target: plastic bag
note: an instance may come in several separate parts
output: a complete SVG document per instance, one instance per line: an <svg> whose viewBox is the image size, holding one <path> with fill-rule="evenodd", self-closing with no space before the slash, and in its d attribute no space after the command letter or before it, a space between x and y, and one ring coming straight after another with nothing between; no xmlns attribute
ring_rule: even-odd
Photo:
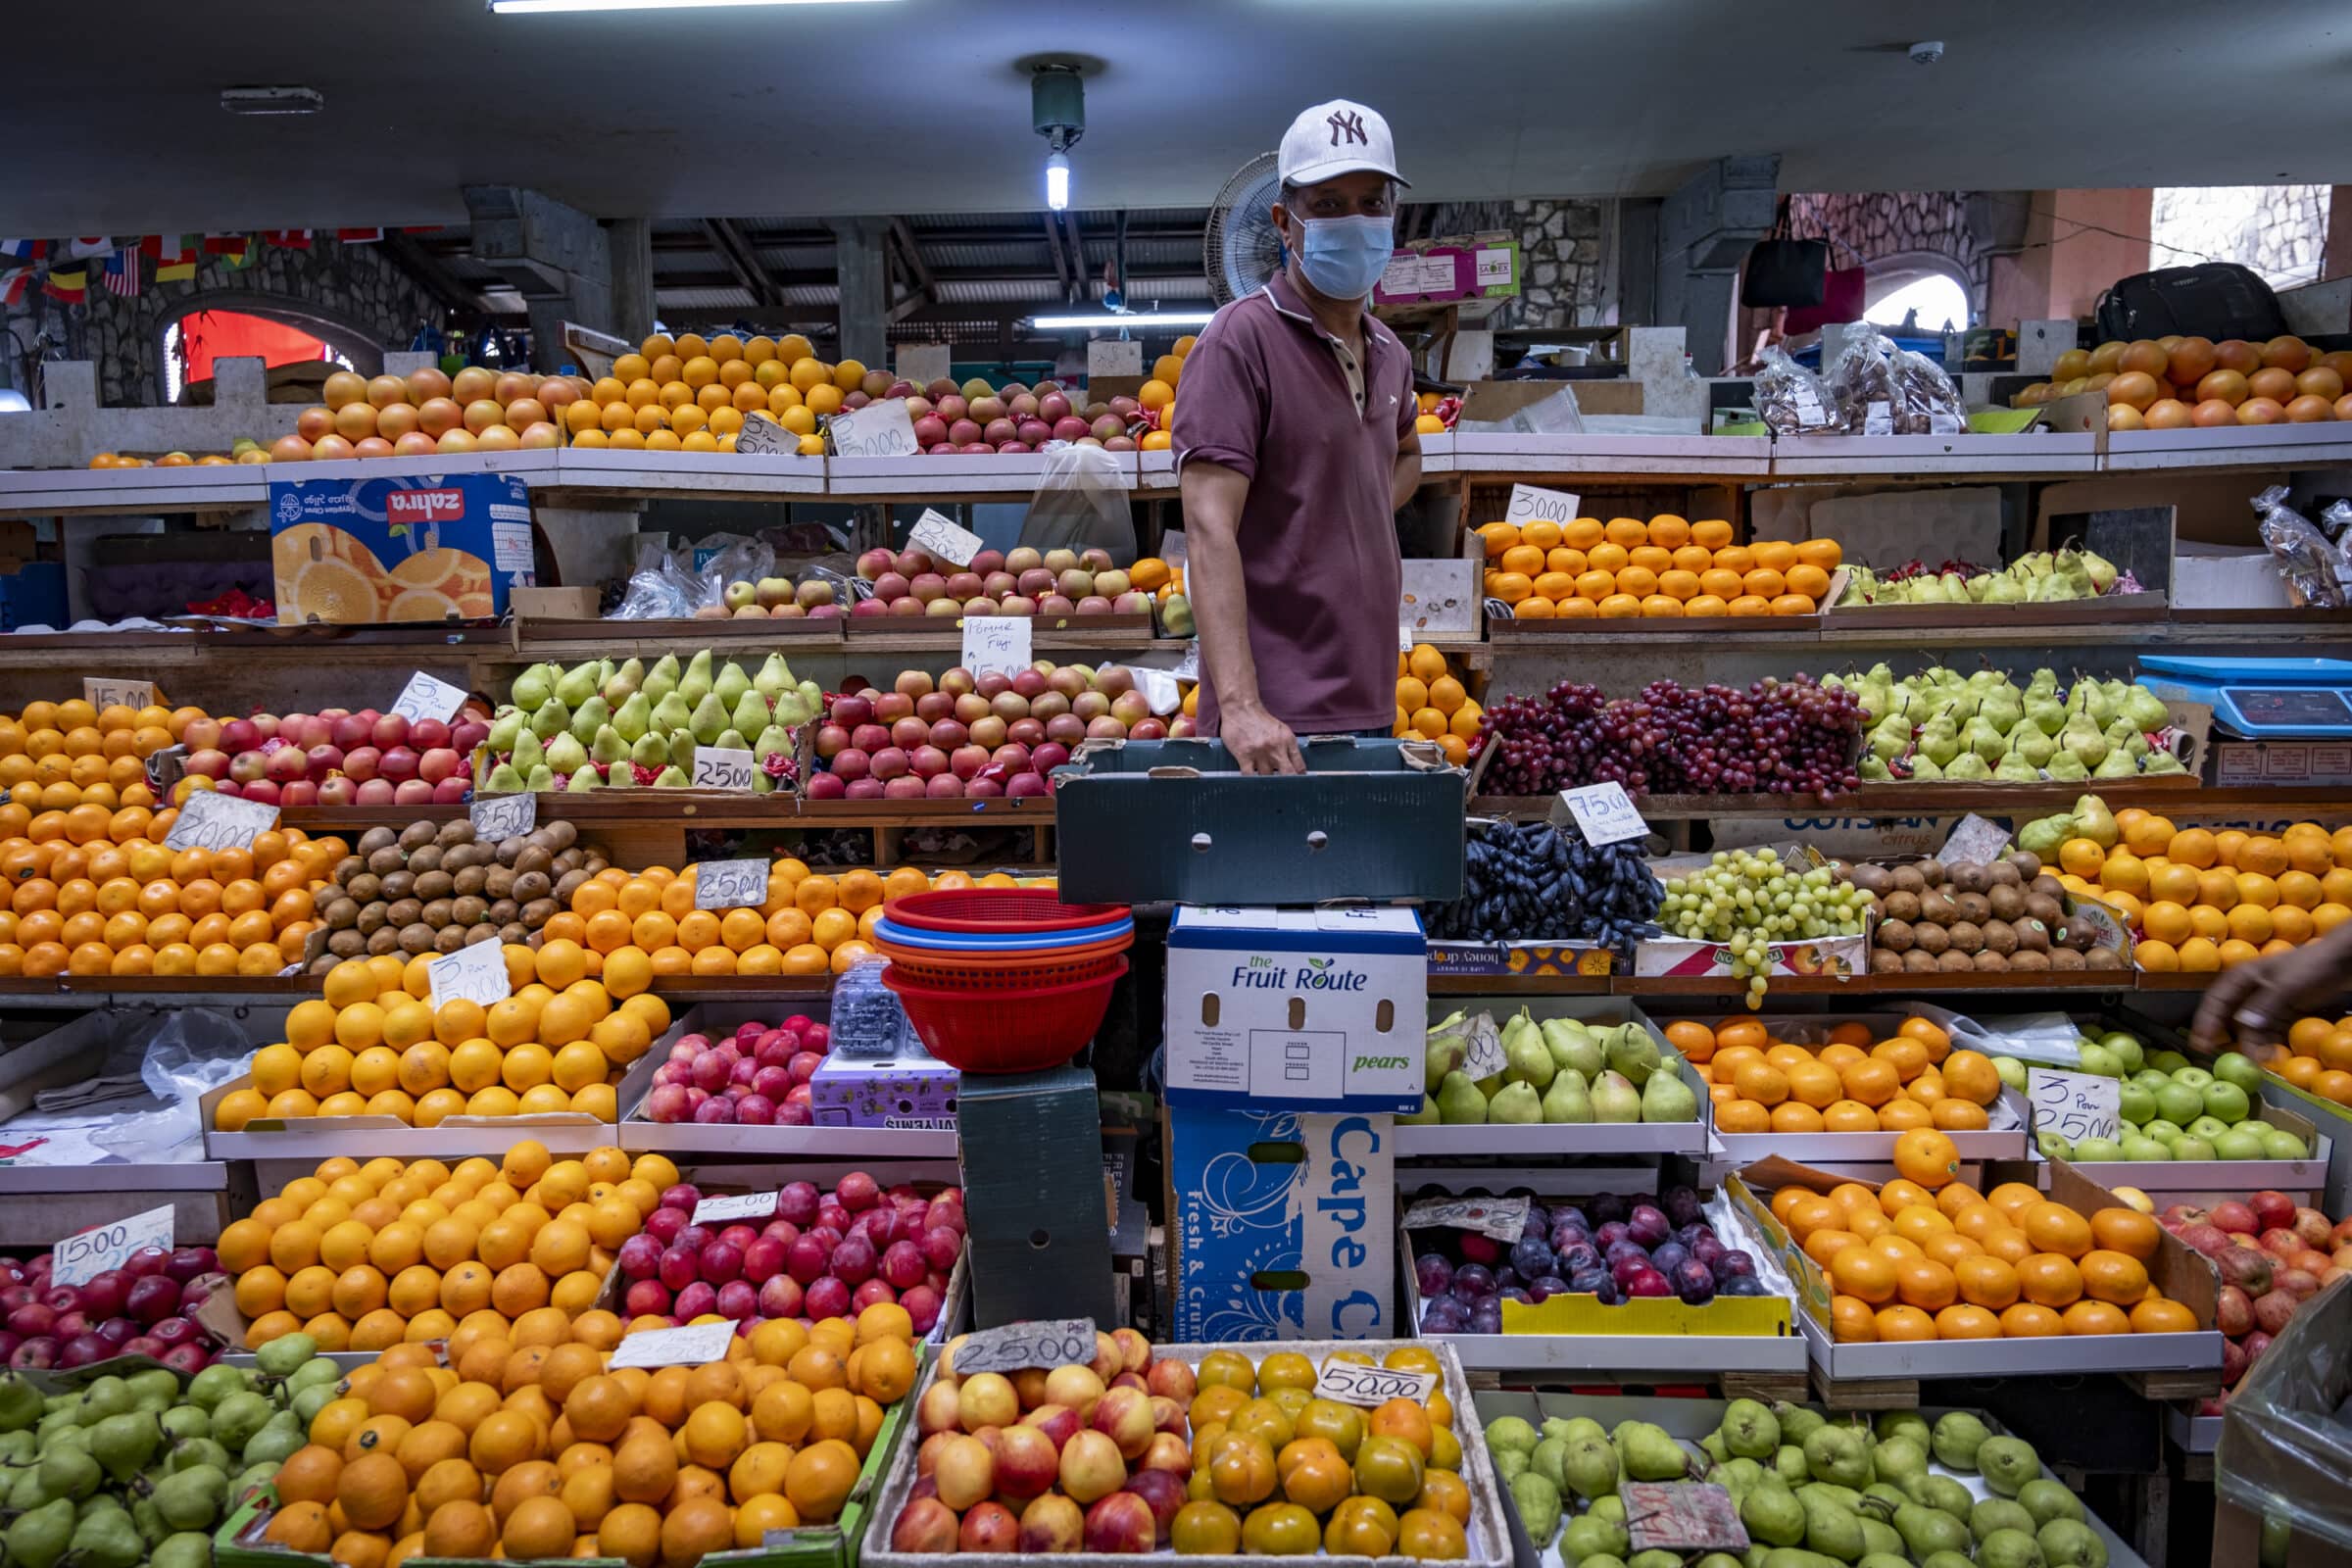
<svg viewBox="0 0 2352 1568"><path fill-rule="evenodd" d="M658 535L638 539L638 562L630 576L624 599L608 618L630 620L690 618L696 604L691 576Z"/></svg>
<svg viewBox="0 0 2352 1568"><path fill-rule="evenodd" d="M1958 433L1967 429L1966 408L1957 389L1939 366L1915 351L1902 351L1895 355L1893 370L1896 400L1893 412L1895 434L1936 434Z"/></svg>
<svg viewBox="0 0 2352 1568"><path fill-rule="evenodd" d="M906 1054L911 1030L899 998L880 983L885 964L877 960L855 962L837 979L831 1004L831 1051L848 1057L886 1058Z"/></svg>
<svg viewBox="0 0 2352 1568"><path fill-rule="evenodd" d="M1069 444L1046 450L1042 474L1022 527L1019 544L1042 552L1062 547L1079 553L1091 548L1105 550L1118 566L1134 563L1137 553L1128 487L1122 482L1122 456L1101 448Z"/></svg>
<svg viewBox="0 0 2352 1568"><path fill-rule="evenodd" d="M1753 379L1753 395L1759 418L1776 435L1837 432L1843 423L1819 378L1776 345L1763 350L1760 368Z"/></svg>
<svg viewBox="0 0 2352 1568"><path fill-rule="evenodd" d="M2342 1479L2352 1472L2352 1418L2345 1405L2352 1393L2352 1289L2341 1280L2303 1305L2247 1371L2224 1404L2222 1433L2215 1456L2215 1483L2220 1497L2263 1519L2283 1520L2292 1532L2352 1548L2352 1490Z"/></svg>
<svg viewBox="0 0 2352 1568"><path fill-rule="evenodd" d="M1516 411L1502 420L1475 420L1457 419L1455 429L1459 432L1560 435L1584 433L1585 428L1572 385L1562 384L1557 390Z"/></svg>
<svg viewBox="0 0 2352 1568"><path fill-rule="evenodd" d="M226 1013L194 1007L164 1014L148 1042L140 1071L143 1082L164 1105L138 1114L114 1116L92 1139L118 1157L134 1162L165 1161L201 1145L200 1098L247 1072L253 1048L246 1029Z"/></svg>
<svg viewBox="0 0 2352 1568"><path fill-rule="evenodd" d="M2345 586L2338 572L2344 559L2322 531L2299 514L2288 503L2289 488L2280 484L2265 489L2252 500L2259 518L2258 531L2267 549L2279 560L2281 572L2310 606L2340 609L2346 602Z"/></svg>
<svg viewBox="0 0 2352 1568"><path fill-rule="evenodd" d="M1893 413L1896 397L1892 363L1894 350L1885 335L1871 327L1846 338L1835 364L1827 371L1826 384L1836 406L1839 426L1847 434L1894 434Z"/></svg>

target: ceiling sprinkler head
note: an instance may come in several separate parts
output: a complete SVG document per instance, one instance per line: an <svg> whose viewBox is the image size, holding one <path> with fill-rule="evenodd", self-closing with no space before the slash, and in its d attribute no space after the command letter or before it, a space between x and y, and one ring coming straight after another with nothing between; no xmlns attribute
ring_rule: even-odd
<svg viewBox="0 0 2352 1568"><path fill-rule="evenodd" d="M1942 41L1932 40L1912 44L1907 51L1910 59L1915 65L1928 66L1939 62L1943 56L1945 47Z"/></svg>

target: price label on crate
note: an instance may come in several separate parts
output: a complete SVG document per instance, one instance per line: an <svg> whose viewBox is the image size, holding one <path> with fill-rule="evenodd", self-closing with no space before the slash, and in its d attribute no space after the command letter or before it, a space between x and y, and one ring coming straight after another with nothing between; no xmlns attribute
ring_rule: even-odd
<svg viewBox="0 0 2352 1568"><path fill-rule="evenodd" d="M1393 1398L1403 1397L1422 1403L1441 1379L1434 1373L1378 1367L1334 1359L1322 1364L1314 1391L1314 1396L1367 1408L1374 1408Z"/></svg>
<svg viewBox="0 0 2352 1568"><path fill-rule="evenodd" d="M1432 1226L1475 1231L1498 1241L1515 1242L1522 1236L1531 1201L1525 1198L1428 1199L1412 1204L1404 1216L1405 1228Z"/></svg>
<svg viewBox="0 0 2352 1568"><path fill-rule="evenodd" d="M799 450L799 437L761 412L747 416L736 436L736 453L748 455L796 455Z"/></svg>
<svg viewBox="0 0 2352 1568"><path fill-rule="evenodd" d="M1003 1373L1092 1362L1097 1350L1097 1329L1092 1319L1070 1319L1012 1323L971 1334L955 1352L954 1369L959 1377L985 1371Z"/></svg>
<svg viewBox="0 0 2352 1568"><path fill-rule="evenodd" d="M1415 628L1409 624L1400 622L1398 626L1398 651L1402 653L1411 651L1415 643Z"/></svg>
<svg viewBox="0 0 2352 1568"><path fill-rule="evenodd" d="M920 451L905 400L895 398L871 404L858 411L844 410L831 416L827 426L834 452L839 456L893 457L917 455Z"/></svg>
<svg viewBox="0 0 2352 1568"><path fill-rule="evenodd" d="M1946 863L1987 864L2002 853L2011 836L2007 828L1971 812L1962 818L1947 838L1938 858Z"/></svg>
<svg viewBox="0 0 2352 1568"><path fill-rule="evenodd" d="M1515 482L1510 493L1505 519L1519 525L1534 520L1550 520L1565 527L1580 515L1581 497L1576 494Z"/></svg>
<svg viewBox="0 0 2352 1568"><path fill-rule="evenodd" d="M1025 616L967 616L961 618L962 635L961 665L976 676L994 673L1014 677L1032 663L1032 620Z"/></svg>
<svg viewBox="0 0 2352 1568"><path fill-rule="evenodd" d="M390 711L403 715L413 723L425 719L448 721L461 710L468 694L466 690L418 671L412 676L395 701Z"/></svg>
<svg viewBox="0 0 2352 1568"><path fill-rule="evenodd" d="M138 710L157 705L153 682L92 678L84 677L83 684L85 700L94 708L102 711L113 705Z"/></svg>
<svg viewBox="0 0 2352 1568"><path fill-rule="evenodd" d="M169 1204L116 1222L61 1239L53 1248L52 1285L79 1286L101 1272L117 1269L131 1253L150 1246L170 1251L174 1240L174 1209Z"/></svg>
<svg viewBox="0 0 2352 1568"><path fill-rule="evenodd" d="M501 942L493 940L471 944L452 955L431 960L427 969L431 1004L436 1010L451 1001L469 1000L485 1007L512 997L512 985Z"/></svg>
<svg viewBox="0 0 2352 1568"><path fill-rule="evenodd" d="M764 857L700 862L696 872L696 908L704 910L722 910L740 907L759 908L766 902L770 863Z"/></svg>
<svg viewBox="0 0 2352 1568"><path fill-rule="evenodd" d="M1710 1550L1728 1552L1744 1551L1751 1544L1728 1490L1715 1484L1625 1482L1619 1488L1626 1510L1625 1527L1635 1550L1682 1553Z"/></svg>
<svg viewBox="0 0 2352 1568"><path fill-rule="evenodd" d="M695 788L739 792L752 791L756 762L752 752L738 749L697 746L692 784Z"/></svg>
<svg viewBox="0 0 2352 1568"><path fill-rule="evenodd" d="M625 1336L613 1351L608 1367L612 1370L634 1367L656 1368L676 1365L702 1365L723 1358L735 1336L735 1323L730 1320L673 1328L643 1331Z"/></svg>
<svg viewBox="0 0 2352 1568"><path fill-rule="evenodd" d="M692 1224L722 1223L743 1220L761 1220L775 1217L779 1196L778 1192L769 1192L702 1199L691 1215Z"/></svg>
<svg viewBox="0 0 2352 1568"><path fill-rule="evenodd" d="M536 796L526 792L518 794L476 799L470 803L468 815L477 843L494 845L506 839L525 835L532 831L536 823Z"/></svg>
<svg viewBox="0 0 2352 1568"><path fill-rule="evenodd" d="M1561 791L1561 798L1587 843L1595 847L1648 836L1648 826L1620 784L1611 780L1596 784Z"/></svg>
<svg viewBox="0 0 2352 1568"><path fill-rule="evenodd" d="M1499 1033L1491 1016L1482 1013L1470 1020L1466 1028L1467 1048L1463 1070L1474 1080L1490 1077L1503 1072L1507 1064L1506 1054L1499 1041Z"/></svg>
<svg viewBox="0 0 2352 1568"><path fill-rule="evenodd" d="M909 540L910 547L957 566L967 566L984 546L983 540L933 509L926 508L912 528Z"/></svg>
<svg viewBox="0 0 2352 1568"><path fill-rule="evenodd" d="M231 849L249 849L257 835L275 826L280 812L277 806L207 791L192 792L181 807L163 846L169 850L202 849L215 852Z"/></svg>
<svg viewBox="0 0 2352 1568"><path fill-rule="evenodd" d="M2092 1138L2114 1140L2120 1133L2120 1084L2115 1078L2029 1067L2029 1096L2033 1104L2034 1130L2054 1132L2071 1143Z"/></svg>

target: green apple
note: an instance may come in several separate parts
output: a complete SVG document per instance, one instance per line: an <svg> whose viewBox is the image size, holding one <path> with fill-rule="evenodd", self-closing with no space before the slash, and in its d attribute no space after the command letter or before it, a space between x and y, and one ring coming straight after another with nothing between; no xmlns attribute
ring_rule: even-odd
<svg viewBox="0 0 2352 1568"><path fill-rule="evenodd" d="M2121 1139L2122 1156L2125 1160L2133 1162L2168 1161L2173 1157L2171 1148L2163 1142L2140 1135L2130 1135Z"/></svg>
<svg viewBox="0 0 2352 1568"><path fill-rule="evenodd" d="M2157 1052L2149 1059L2149 1064L2154 1068L2170 1074L2190 1066L2188 1059L2179 1052L2167 1050Z"/></svg>
<svg viewBox="0 0 2352 1568"><path fill-rule="evenodd" d="M2170 1075L2151 1067L2143 1067L2130 1075L2132 1081L2143 1085L2153 1092L2171 1081Z"/></svg>
<svg viewBox="0 0 2352 1568"><path fill-rule="evenodd" d="M2086 1043L2082 1046L2080 1070L2083 1073L2106 1077L2119 1077L2122 1070L2121 1059L2103 1046L2093 1043Z"/></svg>
<svg viewBox="0 0 2352 1568"><path fill-rule="evenodd" d="M2185 1123L2185 1130L2189 1135L2212 1143L2229 1130L2230 1125L2210 1115L2201 1114Z"/></svg>
<svg viewBox="0 0 2352 1568"><path fill-rule="evenodd" d="M2291 1132L2282 1129L2264 1126L2257 1135L2265 1148L2263 1157L2271 1159L2300 1160L2309 1157L2309 1152L2303 1140ZM2243 1133L2254 1127L2255 1123L2243 1123L2237 1130Z"/></svg>
<svg viewBox="0 0 2352 1568"><path fill-rule="evenodd" d="M2172 1158L2178 1162L2210 1161L2218 1157L2213 1144L2208 1140L2198 1137L2185 1135L2172 1143Z"/></svg>
<svg viewBox="0 0 2352 1568"><path fill-rule="evenodd" d="M2260 1135L2231 1127L2213 1141L2216 1153L2220 1158L2230 1160L2266 1158L2266 1150Z"/></svg>
<svg viewBox="0 0 2352 1568"><path fill-rule="evenodd" d="M2145 1123L2156 1116L2156 1100L2152 1092L2145 1086L2135 1082L2126 1081L2119 1088L2120 1114L2127 1122Z"/></svg>
<svg viewBox="0 0 2352 1568"><path fill-rule="evenodd" d="M2194 1088L2169 1080L2153 1092L2154 1108L2162 1119L2184 1125L2204 1112L2203 1093Z"/></svg>
<svg viewBox="0 0 2352 1568"><path fill-rule="evenodd" d="M2215 1079L2213 1074L2205 1069L2192 1066L2183 1066L2173 1070L2171 1076L2175 1083L2202 1090Z"/></svg>
<svg viewBox="0 0 2352 1568"><path fill-rule="evenodd" d="M1997 1076L2005 1087L2023 1093L2029 1087L2028 1065L2021 1059L2013 1056L1999 1055L1991 1058Z"/></svg>
<svg viewBox="0 0 2352 1568"><path fill-rule="evenodd" d="M2262 1069L2241 1052L2228 1052L2217 1057L2213 1070L2217 1078L2238 1087L2250 1097L2258 1095L2262 1081Z"/></svg>
<svg viewBox="0 0 2352 1568"><path fill-rule="evenodd" d="M2251 1108L2246 1091L2235 1084L2216 1078L2203 1087L2203 1100L2205 1112L2226 1123L2234 1124L2245 1119Z"/></svg>
<svg viewBox="0 0 2352 1568"><path fill-rule="evenodd" d="M2116 1140L2104 1138L2090 1138L2082 1140L2075 1145L2072 1158L2078 1162L2106 1162L2119 1160L2125 1157L2122 1148Z"/></svg>
<svg viewBox="0 0 2352 1568"><path fill-rule="evenodd" d="M2100 1044L2118 1058L2126 1072L2138 1070L2144 1063L2144 1047L2134 1035L2120 1031L2112 1031L2101 1037Z"/></svg>
<svg viewBox="0 0 2352 1568"><path fill-rule="evenodd" d="M2172 1121L2160 1118L2145 1123L2141 1129L2143 1135L2169 1145L2183 1136L2181 1127Z"/></svg>
<svg viewBox="0 0 2352 1568"><path fill-rule="evenodd" d="M2074 1147L2060 1135L2054 1132L2043 1131L2035 1134L2036 1149L2046 1159L2070 1159L2074 1157Z"/></svg>

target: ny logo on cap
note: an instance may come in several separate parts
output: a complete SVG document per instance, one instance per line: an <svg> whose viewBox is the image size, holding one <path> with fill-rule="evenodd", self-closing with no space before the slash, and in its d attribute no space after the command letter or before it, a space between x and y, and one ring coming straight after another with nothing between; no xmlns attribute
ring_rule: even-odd
<svg viewBox="0 0 2352 1568"><path fill-rule="evenodd" d="M1340 144L1343 134L1352 144L1366 144L1368 140L1361 114L1351 111L1348 112L1335 112L1328 117L1331 132L1330 144L1336 146Z"/></svg>

